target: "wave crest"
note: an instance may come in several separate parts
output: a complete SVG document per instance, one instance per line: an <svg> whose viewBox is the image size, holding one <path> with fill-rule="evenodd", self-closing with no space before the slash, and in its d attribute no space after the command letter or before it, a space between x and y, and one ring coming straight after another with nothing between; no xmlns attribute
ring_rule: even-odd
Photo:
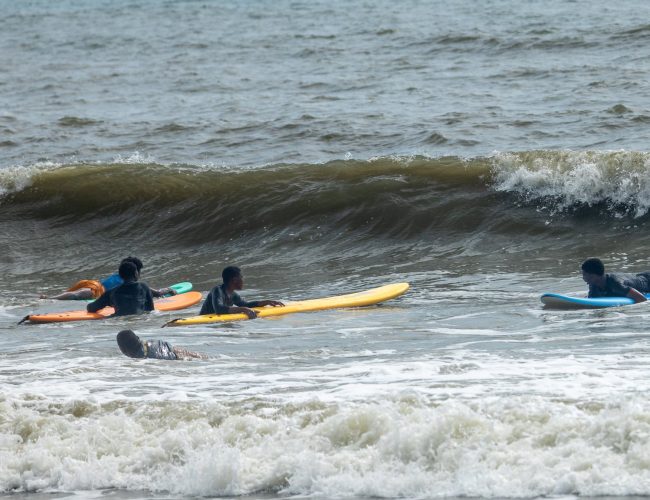
<svg viewBox="0 0 650 500"><path fill-rule="evenodd" d="M591 206L606 204L616 217L626 213L639 217L646 215L650 208L650 153L621 151L617 152L537 152L497 154L493 159L492 186L496 191L519 194L529 203L541 202L544 207L549 199L554 200L553 211L559 211L582 205Z"/></svg>
<svg viewBox="0 0 650 500"><path fill-rule="evenodd" d="M293 234L303 228L318 228L318 233L361 237L418 238L439 234L458 235L480 232L507 234L540 234L561 229L548 226L549 215L570 225L575 215L597 228L608 218L644 217L650 209L650 154L642 152L604 152L537 151L521 153L497 153L487 158L378 157L363 161L350 159L320 164L279 164L250 169L219 168L190 165L160 165L138 155L109 164L20 167L1 171L0 184L5 195L0 197L1 216L10 220L56 220L58 226L91 220L106 235L145 234L154 240L190 243L234 239L246 234Z"/></svg>

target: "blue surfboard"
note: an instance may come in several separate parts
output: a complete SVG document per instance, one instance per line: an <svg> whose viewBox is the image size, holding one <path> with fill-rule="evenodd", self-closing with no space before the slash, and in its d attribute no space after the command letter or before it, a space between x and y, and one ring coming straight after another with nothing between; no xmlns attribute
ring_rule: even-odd
<svg viewBox="0 0 650 500"><path fill-rule="evenodd" d="M614 307L635 304L634 300L627 297L607 297L597 298L577 297L551 293L546 293L539 298L545 306L551 308L571 309L590 308L599 308ZM646 294L646 298L650 299L650 294Z"/></svg>

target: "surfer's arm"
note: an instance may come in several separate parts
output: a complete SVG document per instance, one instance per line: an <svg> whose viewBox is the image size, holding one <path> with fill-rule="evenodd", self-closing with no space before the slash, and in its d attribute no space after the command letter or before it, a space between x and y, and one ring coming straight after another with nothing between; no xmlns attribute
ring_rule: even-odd
<svg viewBox="0 0 650 500"><path fill-rule="evenodd" d="M146 296L145 299L145 311L152 311L155 309L153 299L153 292L148 285L147 285L143 283L144 284L142 284L145 289Z"/></svg>
<svg viewBox="0 0 650 500"><path fill-rule="evenodd" d="M284 306L284 303L280 302L281 301L269 300L261 300L263 301L258 301L257 304L260 307L271 306L275 307L279 307Z"/></svg>
<svg viewBox="0 0 650 500"><path fill-rule="evenodd" d="M632 299L637 303L643 302L647 301L647 299L644 294L643 294L634 288L630 288L629 293L628 291L627 297Z"/></svg>
<svg viewBox="0 0 650 500"><path fill-rule="evenodd" d="M108 291L102 295L96 300L92 302L87 305L87 312L96 312L110 305L109 295Z"/></svg>
<svg viewBox="0 0 650 500"><path fill-rule="evenodd" d="M258 307L260 302L256 301L245 301L238 293L234 292L233 292L231 297L232 303L236 306L247 308Z"/></svg>
<svg viewBox="0 0 650 500"><path fill-rule="evenodd" d="M176 355L178 360L201 359L208 359L208 356L202 353L187 350L183 348L177 347L173 347L172 350Z"/></svg>
<svg viewBox="0 0 650 500"><path fill-rule="evenodd" d="M164 288L156 290L157 289L151 289L152 294L154 298L159 298L164 297L170 295L176 295L177 293L175 290L170 287L166 288Z"/></svg>
<svg viewBox="0 0 650 500"><path fill-rule="evenodd" d="M226 314L230 313L232 308L225 304L225 296L219 287L215 287L211 292L209 297L212 303L213 314Z"/></svg>

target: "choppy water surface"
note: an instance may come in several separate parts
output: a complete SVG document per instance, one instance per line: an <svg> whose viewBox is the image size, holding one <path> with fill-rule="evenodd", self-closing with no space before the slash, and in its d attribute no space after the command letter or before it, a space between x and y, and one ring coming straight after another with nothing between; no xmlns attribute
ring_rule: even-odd
<svg viewBox="0 0 650 500"><path fill-rule="evenodd" d="M598 311L543 310L538 297L543 292L585 293L577 270L584 257L600 255L611 270L646 271L650 198L648 23L644 2L511 2L256 2L0 2L0 334L0 493L16 497L141 498L211 497L418 498L444 497L641 496L650 495L650 434L648 306ZM244 268L247 298L303 299L352 292L391 282L411 282L408 294L377 307L313 313L214 326L159 329L167 320L199 310L59 325L16 325L28 313L80 308L78 304L39 300L38 294L60 291L79 279L104 277L128 254L145 261L144 280L156 287L187 280L203 292L215 285L225 264ZM132 361L118 353L114 335L122 328L209 354L207 362Z"/></svg>
<svg viewBox="0 0 650 500"><path fill-rule="evenodd" d="M647 44L650 29L644 20L649 9L644 1L521 3L508 0L476 2L378 2L349 4L342 2L150 2L69 2L2 2L5 14L0 22L3 61L0 82L2 151L5 164L28 164L38 160L111 160L119 155L129 157L136 151L162 161L223 165L257 165L270 162L325 161L349 154L356 158L412 153L468 155L547 148L646 149L650 119Z"/></svg>

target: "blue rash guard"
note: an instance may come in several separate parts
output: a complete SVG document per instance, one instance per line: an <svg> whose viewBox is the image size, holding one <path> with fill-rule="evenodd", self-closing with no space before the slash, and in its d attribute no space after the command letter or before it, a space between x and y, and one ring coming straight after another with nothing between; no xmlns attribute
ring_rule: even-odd
<svg viewBox="0 0 650 500"><path fill-rule="evenodd" d="M106 293L116 288L124 283L123 279L118 275L120 274L115 273L100 281ZM163 289L160 291L155 289L151 289L154 298L165 297L165 292L169 289Z"/></svg>
<svg viewBox="0 0 650 500"><path fill-rule="evenodd" d="M100 282L104 288L105 292L111 291L113 289L123 284L124 283L123 279L118 275L120 274L115 273L100 281Z"/></svg>

